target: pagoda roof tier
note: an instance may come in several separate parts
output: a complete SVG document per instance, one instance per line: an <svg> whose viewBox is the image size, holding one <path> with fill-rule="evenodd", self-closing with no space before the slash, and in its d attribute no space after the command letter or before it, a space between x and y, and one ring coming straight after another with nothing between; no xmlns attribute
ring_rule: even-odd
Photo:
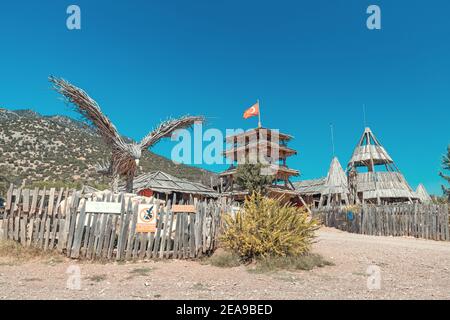
<svg viewBox="0 0 450 320"><path fill-rule="evenodd" d="M277 174L275 174L277 178L282 177L299 176L300 172L297 170L291 169L285 166L279 165L270 165L270 168ZM221 173L220 176L222 177L226 176L235 175L237 171L237 167L232 167L226 171Z"/></svg>
<svg viewBox="0 0 450 320"><path fill-rule="evenodd" d="M272 136L272 132L276 131L275 130L266 128L255 128L244 132L233 135L230 135L225 138L226 143L232 143L237 140L239 139L243 139L247 137L251 137L257 134L261 131L263 131L263 134L267 134L268 139ZM279 141L288 141L294 138L293 137L293 136L283 133L279 132L273 133L278 136Z"/></svg>
<svg viewBox="0 0 450 320"><path fill-rule="evenodd" d="M266 189L266 195L271 195L275 196L284 195L288 195L291 197L295 197L300 195L300 193L296 190L290 189L282 186L272 185L273 186L268 186ZM236 190L234 191L228 191L223 193L223 195L228 196L232 196L238 198L245 199L245 196L247 196L250 194L249 191L245 190Z"/></svg>
<svg viewBox="0 0 450 320"><path fill-rule="evenodd" d="M267 156L271 156L272 150L277 151L279 158L285 158L297 154L297 151L288 147L274 143L275 142L265 141L252 142L245 145L239 146L234 146L223 152L224 155L228 158L238 159L237 154L241 153L246 155L252 152L257 152L265 147L267 151Z"/></svg>

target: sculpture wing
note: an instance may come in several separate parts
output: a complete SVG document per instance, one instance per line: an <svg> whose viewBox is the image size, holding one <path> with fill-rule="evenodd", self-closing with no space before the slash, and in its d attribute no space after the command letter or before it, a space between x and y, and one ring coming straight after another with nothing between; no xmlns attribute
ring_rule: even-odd
<svg viewBox="0 0 450 320"><path fill-rule="evenodd" d="M162 138L168 137L175 131L179 129L183 129L191 127L195 123L200 122L204 122L204 117L200 116L186 116L176 119L170 119L166 121L161 122L157 128L150 132L147 136L143 138L140 144L141 149L144 150L154 145L159 142Z"/></svg>
<svg viewBox="0 0 450 320"><path fill-rule="evenodd" d="M102 112L99 106L86 92L63 79L57 78L50 76L49 81L54 84L54 89L65 97L68 102L73 105L74 110L81 114L86 121L95 128L98 133L110 147L115 147L124 150L126 145L113 123Z"/></svg>

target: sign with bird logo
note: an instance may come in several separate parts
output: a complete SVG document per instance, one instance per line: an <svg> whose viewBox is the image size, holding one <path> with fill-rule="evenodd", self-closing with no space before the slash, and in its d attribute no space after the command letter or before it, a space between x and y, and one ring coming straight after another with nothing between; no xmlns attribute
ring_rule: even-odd
<svg viewBox="0 0 450 320"><path fill-rule="evenodd" d="M157 216L157 212L155 204L139 204L138 211L137 221L136 226L136 233L148 233L155 232L156 230Z"/></svg>

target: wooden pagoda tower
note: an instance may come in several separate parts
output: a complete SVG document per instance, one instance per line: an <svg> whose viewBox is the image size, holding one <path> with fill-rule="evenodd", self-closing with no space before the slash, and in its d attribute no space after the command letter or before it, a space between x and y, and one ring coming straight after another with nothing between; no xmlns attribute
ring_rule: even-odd
<svg viewBox="0 0 450 320"><path fill-rule="evenodd" d="M277 196L284 195L291 199L298 197L298 193L290 180L293 176L299 176L299 171L292 169L287 166L287 158L297 154L297 151L287 146L288 142L294 138L290 135L275 130L259 127L240 133L231 135L226 137L225 141L228 147L224 152L224 156L231 165L229 169L220 174L222 192L231 196L236 200L243 200L248 193L246 190L241 190L235 183L235 176L238 166L242 164L255 163L259 163L263 164L267 174L274 177L273 184L267 188L269 195Z"/></svg>

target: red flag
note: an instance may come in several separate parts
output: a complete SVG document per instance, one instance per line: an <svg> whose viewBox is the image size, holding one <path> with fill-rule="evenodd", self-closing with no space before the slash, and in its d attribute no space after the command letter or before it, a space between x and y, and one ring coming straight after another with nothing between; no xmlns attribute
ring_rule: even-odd
<svg viewBox="0 0 450 320"><path fill-rule="evenodd" d="M243 114L244 119L247 119L254 116L258 116L259 114L259 102L258 102L244 112L244 116Z"/></svg>

